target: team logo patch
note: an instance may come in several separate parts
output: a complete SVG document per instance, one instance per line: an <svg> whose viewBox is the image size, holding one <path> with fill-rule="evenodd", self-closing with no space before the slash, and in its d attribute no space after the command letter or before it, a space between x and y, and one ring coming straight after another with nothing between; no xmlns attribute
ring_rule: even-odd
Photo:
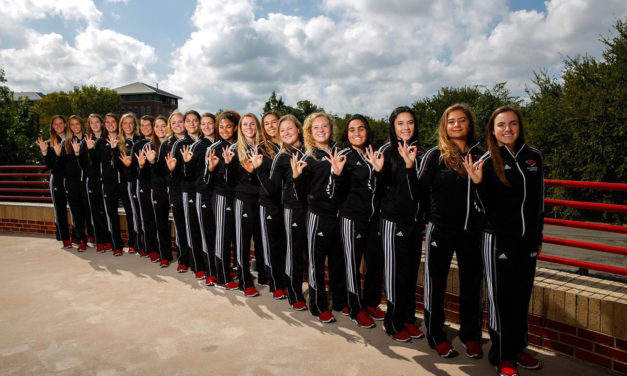
<svg viewBox="0 0 627 376"><path fill-rule="evenodd" d="M538 163L537 162L533 160L528 160L524 162L528 164L528 165L533 167L534 166Z"/></svg>
<svg viewBox="0 0 627 376"><path fill-rule="evenodd" d="M527 170L533 172L537 171L538 169L537 162L534 160L528 160L524 162L527 164Z"/></svg>

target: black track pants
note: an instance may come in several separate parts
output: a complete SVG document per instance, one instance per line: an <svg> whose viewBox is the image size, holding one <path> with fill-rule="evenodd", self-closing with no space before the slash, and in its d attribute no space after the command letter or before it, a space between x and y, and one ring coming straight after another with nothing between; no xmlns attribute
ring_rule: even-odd
<svg viewBox="0 0 627 376"><path fill-rule="evenodd" d="M135 182L128 181L126 182L122 182L120 195L126 216L128 239L128 247L131 248L139 249L137 229L137 212L138 208L136 206L136 191Z"/></svg>
<svg viewBox="0 0 627 376"><path fill-rule="evenodd" d="M285 232L282 209L279 207L268 207L261 205L259 207L259 217L260 221L262 242L260 246L263 246L264 261L264 265L257 264L258 269L264 267L270 283L270 291L281 290L287 288L287 282L284 274L286 253ZM259 246L255 245L256 251Z"/></svg>
<svg viewBox="0 0 627 376"><path fill-rule="evenodd" d="M199 220L198 221L197 204L197 197L195 192L183 192L182 197L184 205L184 210L186 229L186 236L188 240L188 244L191 251L190 256L191 269L195 272L206 272L206 256L203 250L203 245Z"/></svg>
<svg viewBox="0 0 627 376"><path fill-rule="evenodd" d="M176 243L178 250L178 255L177 260L179 265L189 266L190 250L188 245L187 232L185 217L185 210L183 200L183 196L181 192L173 193L171 190L169 194L170 202L170 206L172 211L174 222L176 238Z"/></svg>
<svg viewBox="0 0 627 376"><path fill-rule="evenodd" d="M124 246L121 236L120 231L118 208L121 193L120 190L120 186L118 182L106 182L102 184L103 200L104 211L107 219L107 223L114 250L122 250Z"/></svg>
<svg viewBox="0 0 627 376"><path fill-rule="evenodd" d="M67 199L64 186L64 178L51 174L49 183L53 205L55 218L56 232L56 236L57 240L64 241L70 240L70 234L68 228L67 203Z"/></svg>
<svg viewBox="0 0 627 376"><path fill-rule="evenodd" d="M238 264L238 270L240 281L239 286L241 290L254 286L250 269L250 261L251 237L254 241L255 247L255 255L258 270L263 270L263 257L260 261L258 256L263 254L260 226L260 222L258 214L259 210L259 203L244 202L236 198L234 199L235 219L235 232L236 252Z"/></svg>
<svg viewBox="0 0 627 376"><path fill-rule="evenodd" d="M139 227L138 225L140 242L143 246L142 250L148 253L153 252L158 252L159 249L156 236L149 236L149 229L154 229L156 225L151 195L152 195L152 191L149 186L143 185L138 182L136 195L139 203Z"/></svg>
<svg viewBox="0 0 627 376"><path fill-rule="evenodd" d="M200 226L200 230L204 256L206 260L208 276L216 276L217 269L215 263L215 223L213 215L211 195L212 194L196 193L196 200L198 219Z"/></svg>
<svg viewBox="0 0 627 376"><path fill-rule="evenodd" d="M156 226L151 228L147 228L147 236L154 239L157 242L160 259L171 261L173 261L171 235L171 226L169 218L169 211L170 207L169 202L169 196L166 187L154 187L151 191L152 208Z"/></svg>
<svg viewBox="0 0 627 376"><path fill-rule="evenodd" d="M88 208L84 207L83 196L83 184L81 181L80 177L66 177L64 181L64 187L70 209L73 231L75 237L78 241L87 242L86 229L86 224L89 212Z"/></svg>
<svg viewBox="0 0 627 376"><path fill-rule="evenodd" d="M234 238L234 217L232 199L214 192L212 205L216 227L215 238L215 263L217 272L216 275L217 283L224 284L233 281L230 274L231 254L231 244Z"/></svg>
<svg viewBox="0 0 627 376"><path fill-rule="evenodd" d="M288 285L288 300L290 304L305 300L302 288L307 246L306 229L306 210L301 208L285 208L283 215L286 238L286 247L285 274Z"/></svg>
<svg viewBox="0 0 627 376"><path fill-rule="evenodd" d="M94 230L95 244L101 244L110 243L111 239L103 207L102 188L98 178L92 177L87 177L85 182L88 202L90 213L90 220Z"/></svg>

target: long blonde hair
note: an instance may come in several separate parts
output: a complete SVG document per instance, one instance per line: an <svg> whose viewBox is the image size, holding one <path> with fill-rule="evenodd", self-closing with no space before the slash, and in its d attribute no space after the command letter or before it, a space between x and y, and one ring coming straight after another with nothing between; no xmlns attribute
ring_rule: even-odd
<svg viewBox="0 0 627 376"><path fill-rule="evenodd" d="M446 167L457 172L459 176L466 176L467 173L462 164L462 159L461 155L464 151L459 149L455 143L450 138L447 133L448 115L453 111L459 110L463 111L467 118L469 123L469 128L466 140L466 146L473 146L476 142L476 137L475 122L473 114L468 105L463 103L457 103L447 108L440 119L438 130L438 146L440 150L440 160L443 161Z"/></svg>
<svg viewBox="0 0 627 376"><path fill-rule="evenodd" d="M240 163L243 160L248 158L247 154L248 148L247 143L243 134L241 125L243 121L246 117L252 118L255 122L256 126L255 141L253 147L256 147L260 140L260 124L258 119L255 114L249 113L245 113L239 120L237 132L238 135L237 140L237 152Z"/></svg>
<svg viewBox="0 0 627 376"><path fill-rule="evenodd" d="M324 112L316 112L307 116L304 122L303 131L303 135L305 147L305 151L315 159L316 159L313 149L316 145L312 132L312 124L315 119L319 117L325 117L329 123L330 129L329 144L333 141L334 118L330 115Z"/></svg>
<svg viewBox="0 0 627 376"><path fill-rule="evenodd" d="M174 110L169 116L167 119L167 126L169 130L170 135L169 138L170 141L174 141L175 137L174 133L172 132L171 123L173 117L179 115L184 119L184 114L177 110ZM155 121L157 120L156 118Z"/></svg>
<svg viewBox="0 0 627 376"><path fill-rule="evenodd" d="M65 140L64 144L65 150L68 155L73 154L73 150L71 145L74 134L69 125L69 123L73 120L77 120L81 126L81 133L85 132L83 119L80 117L76 115L71 115L68 119L68 124L66 128L66 133Z"/></svg>
<svg viewBox="0 0 627 376"><path fill-rule="evenodd" d="M116 114L112 113L107 113L104 117L106 123L106 118L109 117L113 118L116 122L116 130L117 134L116 138L118 139L118 146L119 150L125 154L126 154L126 146L124 137L120 128L120 123ZM109 135L107 130L106 134ZM105 129L106 131L106 126Z"/></svg>

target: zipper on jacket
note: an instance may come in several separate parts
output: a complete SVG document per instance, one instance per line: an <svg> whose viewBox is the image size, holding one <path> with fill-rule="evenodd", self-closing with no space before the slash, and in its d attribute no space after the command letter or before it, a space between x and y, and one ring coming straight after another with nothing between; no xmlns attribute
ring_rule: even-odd
<svg viewBox="0 0 627 376"><path fill-rule="evenodd" d="M524 236L526 231L525 226L524 210L524 206L526 199L526 179L524 174L518 163L517 156L524 147L524 145L522 145L519 151L514 156L509 149L510 148L505 147L513 158L517 168L519 171L523 179L523 197L521 205L521 212L522 228L522 232L521 237L523 237Z"/></svg>

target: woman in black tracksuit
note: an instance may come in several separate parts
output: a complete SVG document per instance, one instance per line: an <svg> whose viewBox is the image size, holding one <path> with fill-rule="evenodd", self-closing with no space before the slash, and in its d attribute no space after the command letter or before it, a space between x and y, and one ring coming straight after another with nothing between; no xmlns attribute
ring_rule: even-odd
<svg viewBox="0 0 627 376"><path fill-rule="evenodd" d="M96 252L101 253L112 249L111 239L106 220L103 204L102 187L100 179L100 173L99 166L94 165L89 157L89 150L93 149L97 141L101 139L105 133L104 126L104 122L101 116L97 114L90 114L88 118L88 126L86 131L85 140L81 144L79 154L79 163L83 171L85 179L85 190L86 190L91 222L94 229L95 244L97 248Z"/></svg>
<svg viewBox="0 0 627 376"><path fill-rule="evenodd" d="M233 158L229 150L237 138L237 125L241 117L236 111L228 110L219 114L217 118L219 139L208 148L206 157L207 165L204 176L205 183L210 185L213 192L212 208L214 213L215 229L215 247L216 287L229 290L238 289L240 284L232 280L231 269L231 244L234 238L234 214L233 203L234 191L228 181L228 167L224 159Z"/></svg>
<svg viewBox="0 0 627 376"><path fill-rule="evenodd" d="M183 161L181 150L181 143L190 143L186 136L184 119L184 115L178 111L174 111L168 119L168 123L173 134L169 139L168 152L165 156L165 161L169 171L168 186L169 200L174 222L176 238L176 242L178 250L178 263L177 272L184 273L188 271L190 251L189 242L185 218L185 204L183 201L183 192L181 188L181 182L183 178L183 173L182 169ZM166 150L160 150L161 153ZM178 163L179 159L181 163Z"/></svg>
<svg viewBox="0 0 627 376"><path fill-rule="evenodd" d="M45 167L51 170L50 181L50 188L55 217L56 235L57 240L62 241L63 248L72 248L72 243L68 229L67 206L67 200L64 187L65 173L62 165L58 163L59 157L62 151L65 137L66 125L65 118L60 115L56 115L51 117L50 130L50 137L48 141L44 141L40 136L36 143L40 147Z"/></svg>
<svg viewBox="0 0 627 376"><path fill-rule="evenodd" d="M288 114L280 118L278 124L278 131L282 145L280 151L273 160L269 172L263 165L266 158L259 155L252 159L260 182L262 193L272 197L281 196L283 211L281 216L283 220L285 239L285 266L284 270L287 287L288 302L294 310L301 311L307 309L302 288L306 249L306 195L301 184L301 190L297 190L293 178L293 171L296 167L297 161L305 155L302 137L303 132L300 122L295 116ZM277 270L273 268L273 273L282 272Z"/></svg>
<svg viewBox="0 0 627 376"><path fill-rule="evenodd" d="M446 109L440 120L438 132L439 136L438 145L427 152L422 161L418 178L421 195L425 195L429 222L425 239L424 303L425 323L429 345L435 348L440 356L447 358L456 354L442 329L445 321L444 310L444 302L448 274L453 253L455 252L459 271L460 291L460 329L458 335L466 349L466 355L472 358L479 358L483 355L480 344L481 336L482 304L481 287L483 275L483 268L481 256L481 217L476 200L476 193L463 166L463 159L470 154L477 161L484 153L476 141L474 119L469 107L463 104L456 104Z"/></svg>
<svg viewBox="0 0 627 376"><path fill-rule="evenodd" d="M287 282L285 276L285 258L286 252L284 224L280 190L268 191L262 187L259 191L259 215L262 241L264 265L257 264L257 268L263 268L268 279L270 290L273 294L273 298L279 300L287 297ZM274 160L280 149L279 145L280 141L278 126L279 116L276 112L270 111L262 117L260 133L261 140L254 154L261 156L252 158L258 179L261 171L259 168L263 169L268 177ZM258 166L254 158L261 158L262 164Z"/></svg>
<svg viewBox="0 0 627 376"><path fill-rule="evenodd" d="M171 131L168 123L168 119L161 115L154 120L154 132L155 136L152 142L147 144L144 149L147 162L141 169L140 175L145 173L145 169L150 176L152 209L156 225L154 228L148 228L147 237L151 238L156 240L158 247L158 255L150 254L151 260L160 259L160 268L167 268L173 259L171 239L171 227L169 217L169 211L170 207L168 191L169 175L169 171L167 166L166 157L171 150L173 142L170 138L171 136Z"/></svg>
<svg viewBox="0 0 627 376"><path fill-rule="evenodd" d="M101 137L89 151L89 158L93 166L100 171L100 178L102 186L103 198L103 205L112 244L113 252L114 256L122 256L124 244L121 237L118 212L118 204L121 198L122 193L121 174L122 163L120 159L120 154L125 154L126 148L124 138L119 130L117 114L109 113L105 117L105 127L106 131L105 136Z"/></svg>
<svg viewBox="0 0 627 376"><path fill-rule="evenodd" d="M332 298L333 309L337 311L349 311L346 307L346 286L343 257L337 218L337 203L331 199L326 192L331 172L331 158L336 156L339 150L332 139L334 118L326 113L318 112L310 115L306 118L303 133L307 152L293 171L296 184L307 189L308 210L307 215L307 230L309 265L309 285L310 297L309 308L311 313L317 316L321 322L328 323L336 321L329 308L326 291L324 275L326 258L328 258L329 281Z"/></svg>
<svg viewBox="0 0 627 376"><path fill-rule="evenodd" d="M381 183L379 187L382 191L380 229L385 261L385 291L387 302L387 309L383 329L397 341L408 341L412 338L423 338L423 334L416 325L415 308L415 297L418 269L420 262L423 222L418 194L414 191L420 159L423 153L418 144L415 115L409 107L398 107L391 114L389 120L390 141L380 148L378 158L384 159Z"/></svg>
<svg viewBox="0 0 627 376"><path fill-rule="evenodd" d="M87 240L86 228L86 224L89 235L93 241L93 228L88 220L89 216L89 209L86 194L84 191L84 174L79 162L80 148L83 141L83 122L81 118L75 115L69 117L63 149L60 157L60 163L63 164L65 172L65 180L64 185L72 218L72 225L78 241L78 252L85 252Z"/></svg>
<svg viewBox="0 0 627 376"><path fill-rule="evenodd" d="M120 171L121 197L126 216L128 239L128 254L134 254L140 250L142 255L145 255L143 244L140 243L139 205L136 191L137 170L126 167L124 161L130 161L133 144L144 138L138 135L137 119L133 113L130 112L123 115L119 121L121 132L123 136L125 147L124 153L120 153L120 159L123 163L118 164Z"/></svg>
<svg viewBox="0 0 627 376"><path fill-rule="evenodd" d="M383 166L383 160L376 158L372 149L372 134L367 119L360 114L352 116L347 123L342 136L343 149L338 153L338 157L332 159L333 174L329 183L328 194L339 203L339 222L344 252L349 313L351 319L363 328L371 328L375 326L373 318L382 319L384 315L377 310L381 299L383 268L383 255L380 238L378 234L379 216L379 204L375 195L378 176ZM361 267L362 255L365 259L367 272L365 278L363 300L361 294Z"/></svg>
<svg viewBox="0 0 627 376"><path fill-rule="evenodd" d="M495 110L488 121L486 132L488 151L480 161L473 164L471 159L467 158L465 167L477 188L481 206L485 210L486 222L483 237L483 255L488 295L489 329L492 345L488 358L499 374L508 376L517 375L516 365L529 369L541 368L541 362L522 350L527 347L527 313L534 279L537 257L542 247L544 204L544 188L542 156L537 150L525 145L520 112L516 107L504 106Z"/></svg>

